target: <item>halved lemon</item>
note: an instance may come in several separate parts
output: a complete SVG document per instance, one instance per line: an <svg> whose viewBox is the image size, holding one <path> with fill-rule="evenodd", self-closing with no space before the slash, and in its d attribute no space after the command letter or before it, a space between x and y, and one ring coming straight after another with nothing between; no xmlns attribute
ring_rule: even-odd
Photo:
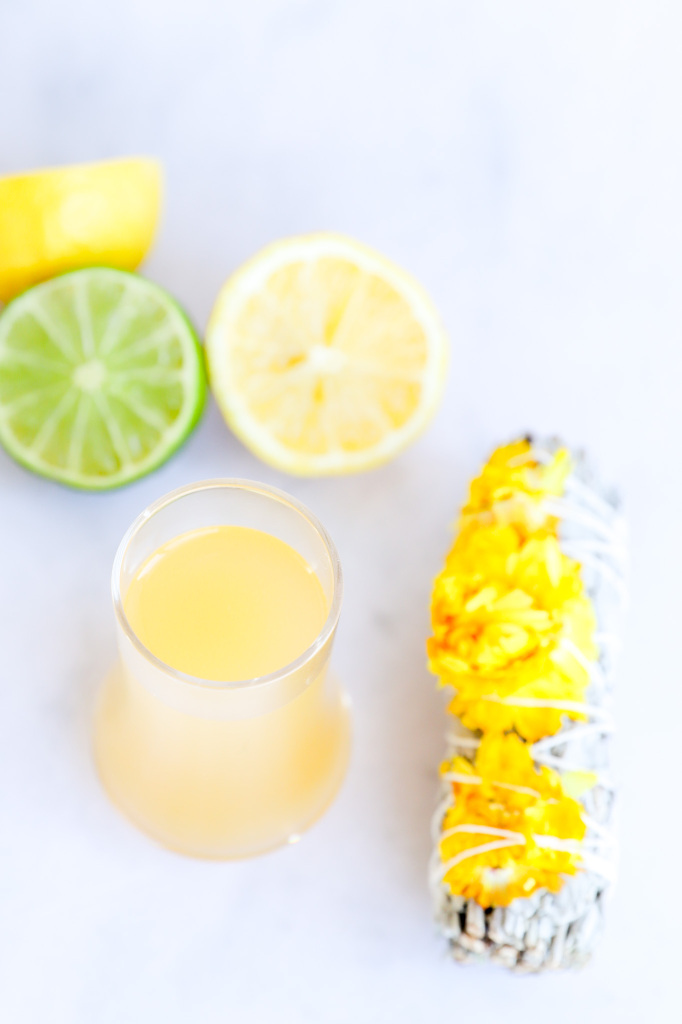
<svg viewBox="0 0 682 1024"><path fill-rule="evenodd" d="M379 254L352 239L334 234L318 234L279 241L257 254L225 283L212 313L205 341L211 385L228 425L254 453L275 467L299 475L340 474L369 469L392 459L423 431L439 406L445 383L448 346L436 309L417 281Z"/></svg>
<svg viewBox="0 0 682 1024"><path fill-rule="evenodd" d="M106 265L133 271L142 261L151 245L158 221L161 201L161 168L156 160L145 158L124 158L97 163L54 168L0 178L0 301L6 302L30 286L63 272L92 265Z"/></svg>

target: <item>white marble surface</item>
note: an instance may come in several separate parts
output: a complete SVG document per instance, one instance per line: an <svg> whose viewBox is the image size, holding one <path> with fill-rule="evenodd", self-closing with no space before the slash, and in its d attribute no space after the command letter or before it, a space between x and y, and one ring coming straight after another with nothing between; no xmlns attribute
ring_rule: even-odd
<svg viewBox="0 0 682 1024"><path fill-rule="evenodd" d="M116 494L77 494L30 476L0 452L0 1018L10 1024L341 1022L408 1024L441 1020L666 1023L675 1019L680 956L679 675L681 292L680 5L649 0L337 2L178 3L125 0L110 5L3 0L0 4L0 171L140 151L161 155L167 167L167 214L147 273L177 293L202 327L223 277L263 243L286 234L330 227L358 236L411 269L433 293L452 336L453 363L445 405L428 436L395 463L369 475L329 481L287 480L256 461L228 434L213 406L185 450L160 472ZM488 969L457 969L432 930L425 880L430 816L444 723L423 655L430 581L448 544L448 526L468 478L494 443L526 428L561 433L572 443L589 445L602 472L626 492L632 533L634 591L619 690L622 868L605 938L593 964L581 974L519 979ZM213 475L245 475L281 485L311 505L333 532L344 561L348 589L335 658L355 701L355 747L350 775L337 805L299 846L246 864L204 864L166 853L139 835L109 807L95 779L88 745L94 692L114 653L107 578L116 543L130 520L149 500L182 483Z"/></svg>

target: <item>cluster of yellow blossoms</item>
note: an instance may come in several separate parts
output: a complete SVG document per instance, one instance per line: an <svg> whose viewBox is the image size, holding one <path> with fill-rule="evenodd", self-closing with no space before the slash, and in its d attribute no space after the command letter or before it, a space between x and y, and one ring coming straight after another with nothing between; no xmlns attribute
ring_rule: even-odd
<svg viewBox="0 0 682 1024"><path fill-rule="evenodd" d="M535 769L529 744L559 731L564 716L583 721L582 707L589 682L589 664L596 659L594 610L583 583L579 564L561 552L557 519L547 512L546 498L561 496L571 467L568 454L562 449L546 464L538 463L527 440L498 449L472 485L456 541L435 584L432 601L433 635L428 642L429 665L443 686L451 686L456 693L448 709L470 729L483 734L474 762L458 756L441 769L453 786L454 805L445 813L440 857L449 868L444 878L453 893L477 899L483 906L506 905L516 896L526 896L542 886L555 891L561 886L561 874L574 873L580 866L580 842L585 834L580 804L567 793L559 775L548 768ZM487 848L473 855L466 851L483 846ZM561 842L553 850L552 837Z"/></svg>
<svg viewBox="0 0 682 1024"><path fill-rule="evenodd" d="M562 873L571 874L576 870L580 842L586 834L579 803L565 793L557 773L546 767L535 769L528 745L515 734L484 736L478 748L474 762L459 756L442 766L445 777L457 776L453 782L455 801L445 814L440 850L444 863L454 862L445 876L451 891L466 898L473 898L483 906L506 905L516 896L528 896L540 886L558 892ZM568 840L569 850L552 848L553 838ZM489 848L473 856L460 856L472 849L481 847L482 843Z"/></svg>

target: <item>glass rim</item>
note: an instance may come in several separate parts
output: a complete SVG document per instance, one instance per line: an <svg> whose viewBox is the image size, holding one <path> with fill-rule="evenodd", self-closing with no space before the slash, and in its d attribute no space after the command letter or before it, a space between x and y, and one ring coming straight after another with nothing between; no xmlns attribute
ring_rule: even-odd
<svg viewBox="0 0 682 1024"><path fill-rule="evenodd" d="M150 504L135 518L122 537L116 552L112 568L111 587L115 616L122 631L138 652L157 669L179 681L192 686L223 690L252 688L277 681L304 667L325 645L334 631L339 620L343 587L342 569L337 550L329 534L318 518L301 502L283 490L245 478L213 478L182 486L162 496ZM121 572L125 555L132 540L154 516L168 506L193 493L221 489L247 491L257 494L292 509L312 527L323 543L331 562L333 589L332 598L327 616L320 631L312 642L297 658L271 673L240 680L213 680L183 672L169 665L150 651L133 629L125 613L120 585Z"/></svg>

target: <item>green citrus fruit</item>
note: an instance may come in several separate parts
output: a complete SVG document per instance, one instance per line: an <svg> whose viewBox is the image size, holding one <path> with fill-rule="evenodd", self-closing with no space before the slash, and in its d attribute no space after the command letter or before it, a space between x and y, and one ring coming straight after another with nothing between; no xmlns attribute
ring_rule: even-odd
<svg viewBox="0 0 682 1024"><path fill-rule="evenodd" d="M101 266L68 273L31 288L9 304L0 315L0 442L18 462L44 476L78 488L101 490L123 485L159 467L182 444L197 423L206 400L206 383L202 351L195 332L179 305L158 286L134 274Z"/></svg>

